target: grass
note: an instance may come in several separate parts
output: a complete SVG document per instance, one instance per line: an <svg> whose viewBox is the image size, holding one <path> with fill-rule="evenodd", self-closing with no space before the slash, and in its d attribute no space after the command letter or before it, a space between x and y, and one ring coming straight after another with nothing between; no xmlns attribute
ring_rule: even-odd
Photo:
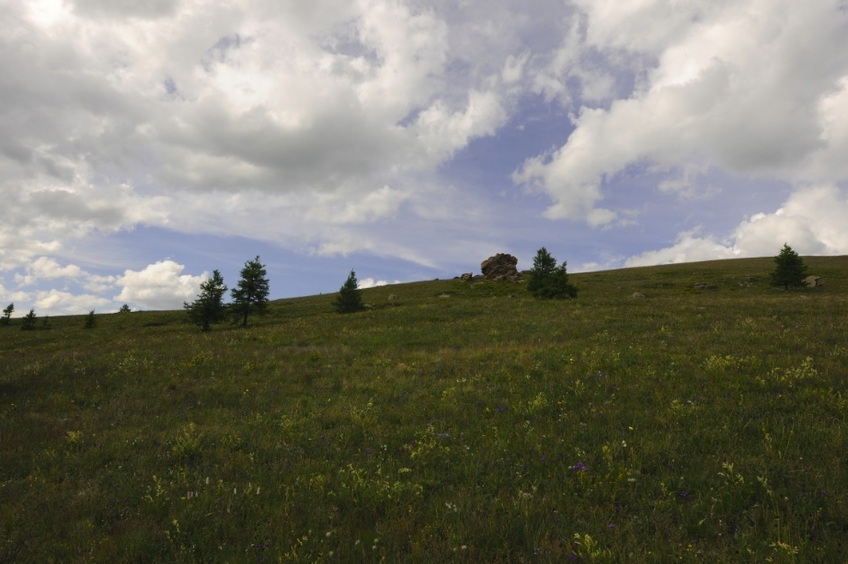
<svg viewBox="0 0 848 564"><path fill-rule="evenodd" d="M804 260L825 286L788 292L768 287L771 259L722 261L570 275L580 292L577 301L536 301L519 284L453 280L413 283L364 290L364 298L374 309L351 315L334 314L331 295L276 301L267 316L248 329L220 325L206 335L185 322L184 311L98 315L95 329L85 329L85 316L50 318L48 330L0 329L0 561L485 561L552 562L565 560L848 561L848 440L844 431L848 409L848 256Z"/></svg>

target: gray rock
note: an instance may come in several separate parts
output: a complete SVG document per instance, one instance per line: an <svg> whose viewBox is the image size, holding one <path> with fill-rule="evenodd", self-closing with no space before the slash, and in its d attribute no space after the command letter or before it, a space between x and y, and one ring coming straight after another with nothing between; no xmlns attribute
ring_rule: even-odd
<svg viewBox="0 0 848 564"><path fill-rule="evenodd" d="M490 280L503 280L516 281L520 278L516 266L518 261L516 257L503 253L499 253L485 260L481 264L481 270L485 279Z"/></svg>

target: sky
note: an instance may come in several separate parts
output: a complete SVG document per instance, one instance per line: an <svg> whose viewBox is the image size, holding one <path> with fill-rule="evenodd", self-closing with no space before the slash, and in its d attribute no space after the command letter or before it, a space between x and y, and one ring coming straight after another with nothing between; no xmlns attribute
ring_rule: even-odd
<svg viewBox="0 0 848 564"><path fill-rule="evenodd" d="M113 312L126 303L134 310L180 309L215 268L232 289L245 262L258 256L267 269L272 299L337 292L353 268L362 287L479 273L481 261L499 252L514 254L524 270L542 245L573 272L739 257L775 256L785 242L802 255L848 255L848 0L309 0L0 0L0 305L14 302L16 317L34 309L38 316Z"/></svg>

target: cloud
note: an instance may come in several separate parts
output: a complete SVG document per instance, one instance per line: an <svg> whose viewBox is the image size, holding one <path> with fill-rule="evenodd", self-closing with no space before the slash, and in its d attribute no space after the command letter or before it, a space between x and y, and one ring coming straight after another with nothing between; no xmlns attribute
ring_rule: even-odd
<svg viewBox="0 0 848 564"><path fill-rule="evenodd" d="M114 309L113 301L100 296L88 294L76 294L69 292L52 289L48 291L37 291L34 296L34 309L39 316L51 315L77 315L81 312L94 310L104 314L104 310Z"/></svg>
<svg viewBox="0 0 848 564"><path fill-rule="evenodd" d="M554 200L545 216L555 219L586 219L595 224L611 223L616 214L598 206L605 197L604 186L629 166L645 162L671 169L692 163L720 168L736 174L779 179L797 183L841 181L845 176L845 165L832 166L845 149L846 92L848 36L845 32L846 15L831 4L766 3L753 0L739 3L692 2L678 7L655 1L627 4L609 1L578 2L587 17L586 45L603 53L626 52L631 62L642 60L644 65L630 97L615 100L607 108L582 106L573 118L574 129L566 143L555 150L526 160L514 175L517 182L535 187Z"/></svg>
<svg viewBox="0 0 848 564"><path fill-rule="evenodd" d="M731 258L775 256L785 242L798 253L804 255L848 255L848 225L844 222L848 214L848 192L831 185L804 188L792 194L780 208L770 213L758 213L742 222L730 233L722 237L699 234L700 230L687 231L679 235L674 245L628 258L623 265L627 267Z"/></svg>
<svg viewBox="0 0 848 564"><path fill-rule="evenodd" d="M156 18L173 14L179 4L179 0L147 0L143 2L138 2L134 0L73 0L71 4L75 13L85 16L122 19L130 17L151 18Z"/></svg>
<svg viewBox="0 0 848 564"><path fill-rule="evenodd" d="M311 205L306 215L306 220L337 224L365 223L394 216L402 203L408 199L408 195L399 190L385 186L380 189L366 194L362 197L352 198L348 196L335 194L319 194L314 197L316 202Z"/></svg>
<svg viewBox="0 0 848 564"><path fill-rule="evenodd" d="M673 246L653 251L649 251L627 259L624 264L625 267L652 266L651 265L681 263L708 260L738 258L732 247L727 246L709 236L698 236L698 230L681 233Z"/></svg>
<svg viewBox="0 0 848 564"><path fill-rule="evenodd" d="M0 298L18 304L18 310L33 308L40 315L65 315L78 314L82 311L109 309L113 302L101 294L114 289L115 277L94 275L73 264L62 265L52 258L40 256L14 275L14 280L17 285L16 291L9 291L0 284ZM57 285L62 288L51 287Z"/></svg>
<svg viewBox="0 0 848 564"><path fill-rule="evenodd" d="M740 224L735 233L735 248L742 256L773 256L783 243L787 243L800 254L819 255L841 255L848 254L848 226L845 221L848 216L848 192L833 185L824 185L805 188L794 192L785 204L773 213L769 214L761 213Z"/></svg>
<svg viewBox="0 0 848 564"><path fill-rule="evenodd" d="M78 278L84 273L77 265L71 265L61 266L58 262L51 258L42 256L33 261L27 268L27 273L24 275L17 275L15 279L19 286L25 286L33 284L37 280L46 279L69 278L73 279Z"/></svg>
<svg viewBox="0 0 848 564"><path fill-rule="evenodd" d="M119 294L114 297L115 301L128 303L142 309L180 309L184 302L191 302L199 292L199 286L208 277L205 273L198 276L194 276L182 273L185 267L171 260L163 260L149 265L140 271L126 270L123 275L116 280L116 284L122 288Z"/></svg>
<svg viewBox="0 0 848 564"><path fill-rule="evenodd" d="M376 280L372 277L368 277L358 281L358 288L363 289L385 286L391 283L385 280ZM394 284L400 283L400 281L395 280Z"/></svg>
<svg viewBox="0 0 848 564"><path fill-rule="evenodd" d="M307 217L316 228L308 230L313 245L326 244L321 225L367 223L393 216L417 188L414 178L432 173L475 139L492 135L506 122L509 103L500 75L506 60L521 43L508 2L458 10L438 2L431 6L384 0L353 2L325 0L283 7L274 1L252 0L237 5L199 0L134 3L81 0L64 3L47 1L0 6L0 25L7 41L1 48L0 73L13 79L4 83L0 122L4 124L0 150L0 185L11 221L0 228L0 237L13 242L0 253L0 267L18 267L47 245L58 251L70 241L142 225L216 233L223 223L248 236L260 235L251 216L237 213L228 217L227 199L254 198L256 208L276 207L297 218ZM185 205L200 210L206 221L185 221ZM461 66L475 71L455 74ZM208 201L223 202L216 209Z"/></svg>
<svg viewBox="0 0 848 564"><path fill-rule="evenodd" d="M420 113L414 125L417 135L426 155L435 157L435 162L441 162L452 156L460 149L466 146L472 138L492 135L506 120L506 113L497 95L491 92L471 91L467 105L463 110L451 112L443 102L436 102L424 111Z"/></svg>

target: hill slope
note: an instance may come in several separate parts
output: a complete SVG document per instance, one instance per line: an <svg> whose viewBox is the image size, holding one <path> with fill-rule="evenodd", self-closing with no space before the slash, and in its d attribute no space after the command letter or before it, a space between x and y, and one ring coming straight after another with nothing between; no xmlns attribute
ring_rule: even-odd
<svg viewBox="0 0 848 564"><path fill-rule="evenodd" d="M848 257L807 257L810 273L823 277L821 288L787 292L767 287L771 259L711 262L571 275L580 292L577 301L534 301L521 285L451 280L394 285L364 291L372 310L345 316L332 313L332 294L276 301L269 316L246 330L222 325L206 335L186 323L183 311L98 315L95 329L85 330L83 316L50 319L51 329L27 332L0 327L0 561L230 560L557 561L571 557L613 559L699 557L711 561L752 559L844 561L848 556L848 471L845 467L848 354Z"/></svg>

